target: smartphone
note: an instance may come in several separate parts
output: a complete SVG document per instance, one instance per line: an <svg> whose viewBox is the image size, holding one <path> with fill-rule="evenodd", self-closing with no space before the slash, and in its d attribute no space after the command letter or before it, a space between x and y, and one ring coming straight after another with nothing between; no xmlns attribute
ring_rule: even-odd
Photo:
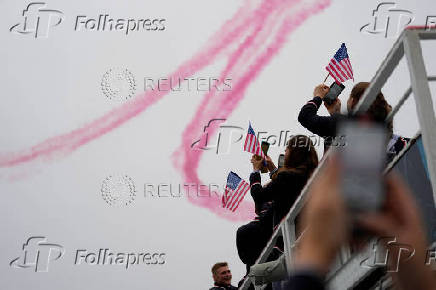
<svg viewBox="0 0 436 290"><path fill-rule="evenodd" d="M339 96L341 94L345 87L343 84L339 84L336 82L334 82L330 87L329 91L323 99L324 102L328 105L332 104Z"/></svg>
<svg viewBox="0 0 436 290"><path fill-rule="evenodd" d="M267 156L267 153L269 149L270 144L268 142L264 141L262 141L261 146L261 148L265 156Z"/></svg>
<svg viewBox="0 0 436 290"><path fill-rule="evenodd" d="M280 168L284 166L285 156L284 154L280 154L278 160L278 168Z"/></svg>
<svg viewBox="0 0 436 290"><path fill-rule="evenodd" d="M341 189L345 202L351 213L362 212L374 212L379 210L383 204L385 199L385 194L383 176L383 171L386 164L386 156L387 136L386 127L381 124L364 121L357 121L347 120L339 123L338 128L339 136L344 136L345 140L344 146L339 147L335 147L338 154L338 158L341 168Z"/></svg>

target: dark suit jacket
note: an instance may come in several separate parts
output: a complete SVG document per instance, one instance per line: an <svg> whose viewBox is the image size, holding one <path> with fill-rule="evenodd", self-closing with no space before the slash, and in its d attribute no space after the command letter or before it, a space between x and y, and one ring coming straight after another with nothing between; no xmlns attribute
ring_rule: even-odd
<svg viewBox="0 0 436 290"><path fill-rule="evenodd" d="M251 193L256 205L261 205L272 200L273 204L273 226L279 224L283 217L287 214L303 188L307 181L307 176L287 171L283 171L278 173L277 177L263 187L260 185L261 179L260 173L257 172L250 175Z"/></svg>

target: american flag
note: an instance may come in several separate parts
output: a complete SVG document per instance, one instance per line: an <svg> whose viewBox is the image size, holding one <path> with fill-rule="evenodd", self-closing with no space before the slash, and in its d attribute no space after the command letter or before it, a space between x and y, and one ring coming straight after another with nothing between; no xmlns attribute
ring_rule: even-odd
<svg viewBox="0 0 436 290"><path fill-rule="evenodd" d="M346 47L343 42L341 46L334 56L330 61L326 68L330 75L334 78L336 82L340 84L344 82L349 79L354 79L352 67L349 58Z"/></svg>
<svg viewBox="0 0 436 290"><path fill-rule="evenodd" d="M250 185L233 172L230 172L228 176L226 185L225 192L222 199L222 206L234 212L238 207L247 192L250 188Z"/></svg>
<svg viewBox="0 0 436 290"><path fill-rule="evenodd" d="M265 157L258 140L252 127L251 128L251 123L249 123L248 132L245 140L244 147L244 151L247 151L254 154L262 157L263 158Z"/></svg>

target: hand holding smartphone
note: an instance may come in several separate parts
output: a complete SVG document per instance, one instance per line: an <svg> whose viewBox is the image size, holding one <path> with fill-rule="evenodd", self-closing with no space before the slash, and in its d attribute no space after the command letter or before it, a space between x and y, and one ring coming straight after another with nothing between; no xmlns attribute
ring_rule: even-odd
<svg viewBox="0 0 436 290"><path fill-rule="evenodd" d="M323 100L327 105L331 105L337 99L344 89L346 87L342 84L338 84L337 82L334 82L330 87L330 89L323 99Z"/></svg>
<svg viewBox="0 0 436 290"><path fill-rule="evenodd" d="M268 142L264 141L262 141L261 145L261 149L265 156L269 155L267 154L269 149L270 144ZM268 172L266 161L264 159L263 164L263 165L261 169L261 172L264 173Z"/></svg>
<svg viewBox="0 0 436 290"><path fill-rule="evenodd" d="M338 147L338 158L341 168L341 190L345 201L351 213L362 212L373 212L379 210L383 204L385 199L385 194L383 176L383 172L386 162L386 150L387 138L386 129L382 124L360 121L355 121L347 120L339 124L338 136L342 136L346 139L343 147Z"/></svg>

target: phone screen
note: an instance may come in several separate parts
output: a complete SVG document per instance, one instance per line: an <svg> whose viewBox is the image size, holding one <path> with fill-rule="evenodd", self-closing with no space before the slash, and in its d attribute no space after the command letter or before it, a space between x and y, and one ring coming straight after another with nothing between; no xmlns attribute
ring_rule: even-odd
<svg viewBox="0 0 436 290"><path fill-rule="evenodd" d="M330 87L329 91L323 99L326 103L330 104L334 102L338 97L341 93L345 87L344 85L334 82Z"/></svg>
<svg viewBox="0 0 436 290"><path fill-rule="evenodd" d="M267 154L270 144L268 142L264 141L262 141L261 146L261 148L265 156L267 156Z"/></svg>
<svg viewBox="0 0 436 290"><path fill-rule="evenodd" d="M339 152L339 161L341 165L341 181L342 193L348 207L353 211L376 211L380 208L384 201L384 193L383 172L386 162L386 138L387 140L386 128L379 124L375 124L366 122L350 121L344 121L339 124L339 128L340 136L345 136L345 146L341 147L337 147Z"/></svg>
<svg viewBox="0 0 436 290"><path fill-rule="evenodd" d="M278 168L280 168L284 166L285 155L284 154L280 154L279 156L278 163Z"/></svg>

